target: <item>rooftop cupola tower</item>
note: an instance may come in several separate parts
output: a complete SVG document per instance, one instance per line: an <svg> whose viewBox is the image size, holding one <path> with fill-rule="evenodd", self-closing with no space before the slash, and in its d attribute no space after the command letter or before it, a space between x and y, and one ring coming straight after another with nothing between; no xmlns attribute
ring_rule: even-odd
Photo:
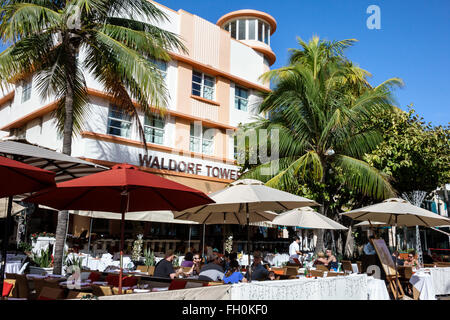
<svg viewBox="0 0 450 320"><path fill-rule="evenodd" d="M270 67L276 60L276 56L270 46L270 37L275 32L277 25L276 20L270 15L264 12L250 9L245 9L243 10L233 11L221 17L216 24L220 27L230 32L232 38L241 41L255 50L263 54Z"/></svg>

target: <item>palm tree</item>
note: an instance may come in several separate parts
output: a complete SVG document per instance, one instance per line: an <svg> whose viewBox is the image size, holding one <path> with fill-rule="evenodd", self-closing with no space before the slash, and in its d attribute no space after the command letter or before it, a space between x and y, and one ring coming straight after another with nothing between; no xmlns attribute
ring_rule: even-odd
<svg viewBox="0 0 450 320"><path fill-rule="evenodd" d="M1 2L0 17L0 33L3 41L10 45L0 56L0 74L3 87L34 74L38 84L38 89L42 98L54 98L58 103L55 113L59 130L63 135L63 153L71 155L72 136L80 131L88 108L88 97L84 73L88 72L101 84L117 106L124 109L138 125L138 129L145 145L144 131L138 117L138 108L148 115L154 108L162 110L167 101L167 89L164 83L162 74L158 71L152 59L169 60L168 49L185 51L185 47L177 35L154 26L154 22L168 20L167 16L153 4L146 0L74 0L70 1L44 0L5 0ZM58 275L61 271L68 213L62 210L58 216L54 270ZM137 102L137 108L132 100Z"/></svg>
<svg viewBox="0 0 450 320"><path fill-rule="evenodd" d="M344 184L356 193L379 199L383 199L392 195L394 191L385 175L361 160L364 154L370 152L383 138L376 128L367 127L367 120L382 110L392 109L393 100L391 93L391 86L402 84L400 79L391 79L373 88L367 82L368 72L354 65L344 57L343 51L357 40L352 39L334 42L321 40L314 36L308 43L298 38L301 49L291 50L290 65L266 73L261 78L266 81L271 80L274 87L273 91L266 94L258 110L267 116L243 127L243 134L253 129L257 132L262 129L279 131L279 159L250 166L242 177L260 179L270 186L296 192L303 183L314 183L327 187L336 174L342 175ZM326 214L333 199L326 198L324 194L318 193L315 200L322 204L322 213ZM279 168L272 166L275 162L279 163ZM268 176L262 169L271 172Z"/></svg>

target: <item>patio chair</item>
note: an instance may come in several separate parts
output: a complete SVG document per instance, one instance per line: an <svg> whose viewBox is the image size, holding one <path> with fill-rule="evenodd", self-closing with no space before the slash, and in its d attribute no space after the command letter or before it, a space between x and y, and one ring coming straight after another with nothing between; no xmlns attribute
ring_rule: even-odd
<svg viewBox="0 0 450 320"><path fill-rule="evenodd" d="M142 265L138 265L140 266L137 266L137 270L141 272L146 273L148 274L149 266Z"/></svg>
<svg viewBox="0 0 450 320"><path fill-rule="evenodd" d="M343 260L341 261L343 269L345 273L353 273L353 269L352 266L351 261L347 260Z"/></svg>
<svg viewBox="0 0 450 320"><path fill-rule="evenodd" d="M36 291L36 296L39 297L43 288L46 287L60 289L59 284L57 279L53 280L41 279L36 279L33 279L35 291Z"/></svg>
<svg viewBox="0 0 450 320"><path fill-rule="evenodd" d="M111 286L107 286L91 285L93 293L96 296L108 296L113 295L112 287Z"/></svg>
<svg viewBox="0 0 450 320"><path fill-rule="evenodd" d="M123 287L122 288L122 294L129 294L133 293L133 289L130 287L125 286ZM115 295L119 295L119 288L117 287L113 287L112 290L113 294Z"/></svg>
<svg viewBox="0 0 450 320"><path fill-rule="evenodd" d="M184 273L188 273L191 269L191 267L182 267L182 269Z"/></svg>
<svg viewBox="0 0 450 320"><path fill-rule="evenodd" d="M317 270L324 271L329 271L328 267L327 267L324 265L317 265L315 266Z"/></svg>
<svg viewBox="0 0 450 320"><path fill-rule="evenodd" d="M16 285L16 280L14 279L4 279L2 297L12 297L17 298L18 296L18 288Z"/></svg>
<svg viewBox="0 0 450 320"><path fill-rule="evenodd" d="M287 266L285 269L285 273L283 274L287 275L292 276L297 276L298 274L298 267L291 267Z"/></svg>
<svg viewBox="0 0 450 320"><path fill-rule="evenodd" d="M38 300L56 300L63 299L64 297L64 290L59 288L45 287L47 286L43 287L38 297Z"/></svg>
<svg viewBox="0 0 450 320"><path fill-rule="evenodd" d="M324 273L324 271L322 270L310 270L310 273L312 277L323 277Z"/></svg>
<svg viewBox="0 0 450 320"><path fill-rule="evenodd" d="M23 298L28 299L30 296L30 289L28 284L28 280L26 277L26 275L20 274L15 274L16 284L18 288L18 298Z"/></svg>
<svg viewBox="0 0 450 320"><path fill-rule="evenodd" d="M360 261L355 262L357 263L358 273L362 273L362 262Z"/></svg>

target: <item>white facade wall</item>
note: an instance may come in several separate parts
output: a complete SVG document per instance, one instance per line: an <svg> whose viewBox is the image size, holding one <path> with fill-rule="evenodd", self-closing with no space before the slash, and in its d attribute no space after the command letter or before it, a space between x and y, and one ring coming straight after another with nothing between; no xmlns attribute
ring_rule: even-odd
<svg viewBox="0 0 450 320"><path fill-rule="evenodd" d="M234 75L248 80L255 83L262 83L258 78L263 74L265 70L264 65L264 55L254 50L248 46L236 40L232 39L231 42L230 73Z"/></svg>
<svg viewBox="0 0 450 320"><path fill-rule="evenodd" d="M72 150L72 155L82 157L115 162L127 162L139 165L138 153L142 148L127 145L101 141L78 136L73 139ZM254 83L262 84L258 77L267 70L263 55L237 40L230 39L230 70L222 70L225 72ZM196 27L195 42L203 44L191 54L195 61L219 68L219 47L220 28L209 22L195 16L194 24ZM13 100L0 107L0 128L28 115L53 102L54 98L41 99L38 93L36 81L34 76L31 97L27 102L22 103L22 82L17 83L15 87L15 95ZM62 151L62 135L57 133L56 122L50 113L29 122L24 127L26 139L30 142L58 151ZM82 130L102 134L107 134L108 115L110 102L105 99L90 95L90 102ZM257 105L260 101L255 90L249 90L249 102L247 112L235 109L235 84L231 82L229 97L230 101L229 120L225 125L237 126L241 123L252 121L252 117L257 115ZM178 76L178 62L174 60L167 64L166 84L168 89L168 109L176 111L176 106L180 104L177 100L179 83ZM160 157L169 157L177 161L194 162L201 165L206 171L206 166L217 167L226 170L238 170L237 166L225 164L220 161L196 159L189 156L175 155L158 151L151 150L149 154ZM218 122L220 107L192 99L181 103L194 103L192 115ZM163 146L178 149L175 118L167 116L166 121ZM170 19L157 25L165 30L178 34L180 33L180 18L179 14L168 9L156 3ZM85 72L87 88L103 92L103 86L89 73ZM233 137L226 138L228 145L226 158L234 159ZM134 122L128 139L137 141L141 140ZM0 139L10 133L0 131ZM84 52L80 51L80 60L84 59ZM140 114L141 123L144 124L144 115ZM201 30L209 30L206 35ZM189 140L190 136L182 137ZM205 171L199 174L206 175ZM209 44L214 44L213 49Z"/></svg>

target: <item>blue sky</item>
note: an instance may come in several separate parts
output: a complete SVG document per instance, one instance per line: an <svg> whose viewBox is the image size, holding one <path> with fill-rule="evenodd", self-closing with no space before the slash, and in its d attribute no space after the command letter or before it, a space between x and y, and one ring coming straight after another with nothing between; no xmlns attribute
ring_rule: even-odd
<svg viewBox="0 0 450 320"><path fill-rule="evenodd" d="M450 53L450 0L384 0L280 0L276 1L260 0L230 0L226 1L208 0L160 0L159 2L174 10L182 9L215 23L221 16L229 12L242 9L255 9L269 13L277 20L278 26L271 40L272 49L278 57L272 68L277 68L286 64L288 57L287 49L296 47L296 37L299 36L308 41L314 34L329 40L340 40L354 37L360 41L347 51L347 56L361 67L372 73L371 84L376 85L392 77L398 77L403 79L405 86L394 91L400 108L405 109L407 105L413 103L416 110L426 121L436 125L444 125L450 123ZM381 30L369 30L365 24L369 16L366 11L370 5L378 5L381 12Z"/></svg>
<svg viewBox="0 0 450 320"><path fill-rule="evenodd" d="M230 0L226 1L208 0L159 0L159 2L174 10L183 9L215 23L221 16L229 12L242 9L255 9L270 13L277 21L278 27L271 39L272 49L278 57L272 68L277 68L287 64L288 49L297 47L296 39L297 35L308 41L314 34L329 40L340 40L354 37L360 41L346 52L351 60L372 73L371 84L376 85L392 77L398 77L403 79L405 86L394 91L400 108L405 109L407 105L413 103L416 110L426 121L436 125L444 125L450 123L450 61L449 57L450 47L450 1L446 0L280 0L276 1L260 0ZM378 5L381 11L381 30L369 30L365 23L370 15L365 12L370 5Z"/></svg>

